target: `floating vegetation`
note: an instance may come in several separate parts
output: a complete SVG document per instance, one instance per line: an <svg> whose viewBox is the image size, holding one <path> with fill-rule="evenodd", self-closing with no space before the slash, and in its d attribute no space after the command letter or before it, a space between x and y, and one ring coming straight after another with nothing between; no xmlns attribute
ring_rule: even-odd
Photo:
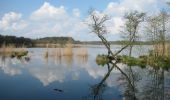
<svg viewBox="0 0 170 100"><path fill-rule="evenodd" d="M96 63L99 65L103 66L108 63L109 63L109 59L107 55L98 55L96 58Z"/></svg>
<svg viewBox="0 0 170 100"><path fill-rule="evenodd" d="M128 65L129 66L136 66L145 67L147 63L147 56L141 56L138 58L128 56L124 55L122 56L120 56L120 61L123 63Z"/></svg>
<svg viewBox="0 0 170 100"><path fill-rule="evenodd" d="M11 55L10 55L12 58L17 57L17 58L21 58L28 55L28 51L15 51L11 52Z"/></svg>
<svg viewBox="0 0 170 100"><path fill-rule="evenodd" d="M156 68L160 68L160 67L165 69L169 69L170 67L170 57L164 56L159 56L155 58L153 57L148 57L148 65L152 66Z"/></svg>
<svg viewBox="0 0 170 100"><path fill-rule="evenodd" d="M150 55L143 55L138 57L138 58L125 55L120 56L119 55L117 59L121 60L118 62L125 64L129 66L139 66L143 68L147 66L148 65L154 68L160 68L169 69L170 67L170 57L166 56L160 56L154 57L153 54L148 54ZM98 55L96 58L96 62L98 65L102 65L103 66L109 63L110 59L111 58L106 55Z"/></svg>

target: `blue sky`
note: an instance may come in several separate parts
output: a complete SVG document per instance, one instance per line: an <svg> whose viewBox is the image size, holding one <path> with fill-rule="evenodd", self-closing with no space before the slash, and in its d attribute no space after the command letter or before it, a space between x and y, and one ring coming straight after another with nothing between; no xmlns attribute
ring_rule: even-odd
<svg viewBox="0 0 170 100"><path fill-rule="evenodd" d="M110 40L119 40L120 38L120 33L122 24L123 25L124 21L123 17L124 13L129 11L136 10L149 13L149 14L153 14L158 13L161 9L165 8L168 12L170 11L169 7L165 4L166 1L170 1L170 0L0 0L0 34L5 35L9 35L22 36L32 38L37 38L49 36L71 36L77 40L83 40L81 41L90 40L88 41L94 40L98 40L98 38L94 35L96 34L91 34L89 29L85 23L83 22L88 19L88 11L90 8L94 8L98 11L102 11L110 16L111 16L111 20L109 21L107 25L109 32L110 33L105 36Z"/></svg>
<svg viewBox="0 0 170 100"><path fill-rule="evenodd" d="M4 13L12 11L17 12L23 13L26 16L24 17L28 17L30 13L33 13L31 12L37 9L45 3L43 2L48 2L54 6L56 6L57 7L63 5L61 6L67 7L65 8L69 11L67 12L71 12L71 10L75 8L79 8L82 13L82 14L86 15L89 9L90 8L92 7L98 9L98 10L102 10L105 9L108 4L108 3L113 2L120 2L117 0L0 0L0 9L1 9L0 11L1 17Z"/></svg>

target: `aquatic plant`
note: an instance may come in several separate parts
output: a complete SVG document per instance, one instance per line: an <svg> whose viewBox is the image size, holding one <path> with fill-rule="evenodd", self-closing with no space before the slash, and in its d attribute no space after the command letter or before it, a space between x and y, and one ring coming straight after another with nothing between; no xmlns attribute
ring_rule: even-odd
<svg viewBox="0 0 170 100"><path fill-rule="evenodd" d="M14 57L21 58L28 55L28 52L24 47L23 45L21 48L16 48L14 45L10 44L12 45L7 45L3 44L2 48L0 48L0 54L4 56L14 58Z"/></svg>
<svg viewBox="0 0 170 100"><path fill-rule="evenodd" d="M49 52L47 51L45 51L44 56L46 58L48 58L49 54Z"/></svg>
<svg viewBox="0 0 170 100"><path fill-rule="evenodd" d="M28 55L28 51L15 51L11 52L11 55L9 55L13 58L14 57L21 58Z"/></svg>
<svg viewBox="0 0 170 100"><path fill-rule="evenodd" d="M64 48L63 52L63 56L72 56L73 54L73 49L72 51L73 45L72 43L68 41L65 48Z"/></svg>
<svg viewBox="0 0 170 100"><path fill-rule="evenodd" d="M107 55L98 55L96 58L96 63L99 65L103 66L109 63L109 59Z"/></svg>
<svg viewBox="0 0 170 100"><path fill-rule="evenodd" d="M78 49L76 53L77 56L82 56L83 57L88 56L88 52L86 48L76 48Z"/></svg>
<svg viewBox="0 0 170 100"><path fill-rule="evenodd" d="M121 61L121 63L127 64L129 66L138 66L142 67L142 68L147 66L148 65L151 67L155 68L159 68L168 69L170 68L170 57L164 56L157 56L156 58L150 54L151 55L144 55L140 56L137 58L124 55L120 57Z"/></svg>

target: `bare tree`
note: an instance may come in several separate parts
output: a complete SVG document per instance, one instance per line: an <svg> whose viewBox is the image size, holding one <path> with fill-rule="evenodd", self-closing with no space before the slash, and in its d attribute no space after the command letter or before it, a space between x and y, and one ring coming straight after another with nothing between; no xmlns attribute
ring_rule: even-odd
<svg viewBox="0 0 170 100"><path fill-rule="evenodd" d="M149 35L149 40L152 41L154 48L154 52L153 52L155 57L160 56L165 56L166 49L165 44L166 46L166 41L168 41L167 38L168 40L167 36L168 38L168 29L167 25L169 18L169 16L165 10L163 10L157 15L153 16L149 16L147 19L147 28L146 26L147 38Z"/></svg>
<svg viewBox="0 0 170 100"><path fill-rule="evenodd" d="M141 13L137 11L134 11L126 13L124 17L125 19L126 20L123 28L124 30L122 31L125 42L124 44L129 44L129 57L133 56L132 55L132 51L133 47L139 36L138 33L139 27L140 29L139 25L142 24L140 23L144 21L145 13ZM129 95L133 98L135 99L136 95L135 97L135 83L136 81L135 74L132 69L130 65L128 68L130 70L125 73L127 73L129 78L132 83L133 87L129 87L128 83L127 86L128 87L130 88L128 89L132 91L129 91Z"/></svg>
<svg viewBox="0 0 170 100"><path fill-rule="evenodd" d="M109 74L112 70L114 68L118 69L125 78L127 81L129 85L133 90L132 92L134 93L132 94L133 100L137 100L136 99L135 95L133 95L135 93L133 84L132 84L130 79L126 73L120 68L119 67L118 65L117 67L117 62L119 62L118 55L120 52L127 48L130 44L127 44L118 51L115 53L113 53L111 49L110 44L106 39L104 36L105 33L106 35L107 31L105 24L106 21L110 19L109 18L107 15L102 14L102 15L97 13L96 11L91 11L89 17L90 17L90 21L91 21L89 24L90 27L93 33L95 33L101 40L103 44L104 44L108 51L108 55L107 56L109 60L108 64L107 62L108 70L108 74L106 74L106 77L110 75ZM105 77L101 82L99 86L100 87L106 79ZM132 38L129 40L131 41L134 39ZM137 24L137 23L139 22L134 23Z"/></svg>
<svg viewBox="0 0 170 100"><path fill-rule="evenodd" d="M131 11L133 12L126 13L124 17L126 21L124 27L124 31L122 31L123 34L126 42L131 45L129 46L130 48L129 56L131 56L132 50L132 49L134 42L136 42L137 39L139 35L138 34L139 27L140 23L144 21L144 19L145 13L141 13L137 11Z"/></svg>
<svg viewBox="0 0 170 100"><path fill-rule="evenodd" d="M162 10L159 15L158 17L160 18L161 27L160 32L160 39L162 46L163 51L162 49L162 53L163 57L165 54L165 49L166 35L166 24L168 20L168 15L166 11L164 10Z"/></svg>
<svg viewBox="0 0 170 100"><path fill-rule="evenodd" d="M109 16L104 14L98 14L95 10L91 10L89 15L90 19L91 22L89 23L88 24L92 31L94 33L100 38L103 44L104 44L108 51L108 55L111 56L112 56L113 59L117 59L117 55L130 45L131 44L128 44L123 47L118 51L115 53L114 54L111 50L109 41L107 41L107 40L104 36L104 34L107 34L107 29L105 25L106 21L110 20Z"/></svg>

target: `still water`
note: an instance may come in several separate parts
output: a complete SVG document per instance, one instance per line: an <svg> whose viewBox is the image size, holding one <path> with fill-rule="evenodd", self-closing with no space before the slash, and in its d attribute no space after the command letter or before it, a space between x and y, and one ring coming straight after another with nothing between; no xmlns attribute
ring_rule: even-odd
<svg viewBox="0 0 170 100"><path fill-rule="evenodd" d="M96 47L92 46L87 47L88 52L88 56L85 57L77 56L76 55L78 48L73 48L73 56L69 57L65 56L66 57L58 57L52 56L54 48L48 49L51 54L52 55L47 58L44 57L45 48L28 48L30 58L29 60L13 58L4 57L0 56L0 100L95 100L93 99L100 100L133 100L127 95L130 91L127 84L126 80L123 78L121 73L117 69L113 69L102 85L100 83L108 72L107 67L102 67L97 65L95 61L96 56L99 54L107 53L104 47L100 46ZM170 100L170 76L169 78L170 73L168 71L160 70L155 70L149 67L141 68L137 66L133 68L133 72L135 76L134 80L136 92L136 97L140 100ZM134 56L138 56L144 54L149 50L144 47L136 47L134 51ZM117 65L129 75L127 66L122 64ZM119 50L120 46L112 46L113 51ZM99 92L95 92L94 88L98 86L99 84ZM126 49L125 51L121 54L126 54Z"/></svg>

